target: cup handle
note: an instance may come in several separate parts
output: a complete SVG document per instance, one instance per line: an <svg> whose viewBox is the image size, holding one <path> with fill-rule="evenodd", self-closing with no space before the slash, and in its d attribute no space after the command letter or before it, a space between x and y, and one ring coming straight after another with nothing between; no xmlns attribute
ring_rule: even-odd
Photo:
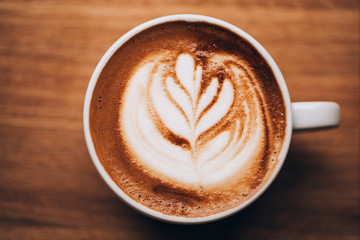
<svg viewBox="0 0 360 240"><path fill-rule="evenodd" d="M291 104L293 121L293 130L297 131L308 130L312 130L328 128L334 128L340 125L341 118L341 114L340 107L337 103L333 102L296 102Z"/></svg>

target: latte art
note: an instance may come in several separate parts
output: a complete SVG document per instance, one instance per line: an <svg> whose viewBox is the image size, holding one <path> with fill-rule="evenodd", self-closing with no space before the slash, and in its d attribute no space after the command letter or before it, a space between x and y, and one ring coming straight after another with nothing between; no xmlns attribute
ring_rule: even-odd
<svg viewBox="0 0 360 240"><path fill-rule="evenodd" d="M177 55L170 52L162 52L155 54L139 64L129 81L122 101L123 105L120 109L120 116L119 123L127 143L138 164L144 166L161 177L178 184L208 187L232 177L238 173L245 164L261 156L266 142L263 126L266 122L264 109L262 107L263 97L256 82L250 72L242 65L240 60L229 54L215 54L208 58L205 67L195 62L195 57L188 53Z"/></svg>
<svg viewBox="0 0 360 240"><path fill-rule="evenodd" d="M203 22L190 22L174 21L153 26L132 37L115 52L104 67L96 83L90 105L89 122L91 135L96 153L106 172L121 190L125 194L138 203L162 214L186 217L203 217L223 212L241 205L257 193L269 180L278 164L278 157L282 150L286 126L286 113L282 95L272 70L264 59L250 43L227 29Z"/></svg>

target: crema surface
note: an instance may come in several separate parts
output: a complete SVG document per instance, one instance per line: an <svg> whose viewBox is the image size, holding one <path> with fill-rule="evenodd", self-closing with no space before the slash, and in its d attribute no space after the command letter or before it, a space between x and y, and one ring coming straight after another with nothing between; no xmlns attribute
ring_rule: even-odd
<svg viewBox="0 0 360 240"><path fill-rule="evenodd" d="M237 206L252 196L270 177L278 161L278 157L282 148L286 126L286 117L283 99L275 78L267 63L250 43L222 27L204 23L192 23L179 21L161 24L150 28L133 37L117 50L104 68L95 87L90 108L90 129L96 152L105 169L119 187L134 200L154 210L170 215L194 217L202 217L225 211Z"/></svg>

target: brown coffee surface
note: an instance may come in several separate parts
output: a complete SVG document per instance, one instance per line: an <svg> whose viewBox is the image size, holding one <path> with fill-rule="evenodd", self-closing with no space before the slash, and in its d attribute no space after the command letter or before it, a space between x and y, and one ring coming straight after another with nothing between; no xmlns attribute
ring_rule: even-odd
<svg viewBox="0 0 360 240"><path fill-rule="evenodd" d="M204 217L234 208L253 196L270 178L278 162L278 157L283 145L286 127L286 115L283 97L273 73L268 64L250 43L228 30L215 25L199 22L194 23L177 21L154 26L134 36L115 52L102 71L95 87L90 106L90 130L96 152L106 171L123 192L136 201L149 208L167 215L190 217ZM159 87L174 108L189 126L191 138L178 131L162 116L156 98L161 93L151 91L156 82L159 78ZM129 119L137 123L133 129L140 131L139 139L128 140L127 124L123 120L130 108L137 109L142 102L147 102L142 112L146 113L153 129L158 135L154 136L153 144L142 132L146 128L139 118ZM185 169L184 174L191 172L194 180L174 177L166 170L175 166L166 162L166 155L161 149L172 146L180 153L189 158L193 166ZM194 62L194 68L188 71L198 72L198 90L193 94L175 68L180 64L181 55ZM223 165L229 164L228 169L233 169L231 156L242 157L241 151L251 153L249 160L235 166L240 166L235 174L225 169L229 176L208 178L206 169L214 162L215 166L211 174L218 168L222 168L222 153L225 157ZM138 71L145 66L150 66L149 79L139 90L139 102L129 102L126 97L131 88L136 89L130 85ZM206 116L211 114L212 109L222 104L229 107L210 128L206 124ZM144 161L139 153L147 150L136 142L144 142L145 146L154 146L158 159ZM216 141L223 132L227 134L226 144L213 157L200 157L219 145ZM184 95L184 101L192 102L192 116L172 92L170 83ZM195 114L203 95L209 94L212 85L215 90L208 103ZM258 139L256 150L247 150L251 144L256 135ZM227 87L232 97L229 105L224 104ZM153 166L149 162L166 166L165 171ZM156 143L156 136L160 136L164 144ZM195 133L198 125L207 126ZM181 177L182 170L174 170ZM173 156L169 156L169 162L174 162ZM256 129L261 129L261 133L256 133Z"/></svg>

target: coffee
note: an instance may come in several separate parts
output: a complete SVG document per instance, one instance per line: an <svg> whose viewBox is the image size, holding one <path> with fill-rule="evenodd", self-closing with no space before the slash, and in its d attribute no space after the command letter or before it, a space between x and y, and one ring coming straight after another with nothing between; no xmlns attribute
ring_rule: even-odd
<svg viewBox="0 0 360 240"><path fill-rule="evenodd" d="M230 31L222 27L203 22L174 21L160 24L149 28L137 34L121 46L114 54L101 72L93 93L90 108L90 130L96 152L104 168L120 189L135 201L149 208L167 215L190 217L203 217L222 212L238 206L256 193L268 180L276 167L285 136L286 122L285 104L274 74L266 61L249 42Z"/></svg>

